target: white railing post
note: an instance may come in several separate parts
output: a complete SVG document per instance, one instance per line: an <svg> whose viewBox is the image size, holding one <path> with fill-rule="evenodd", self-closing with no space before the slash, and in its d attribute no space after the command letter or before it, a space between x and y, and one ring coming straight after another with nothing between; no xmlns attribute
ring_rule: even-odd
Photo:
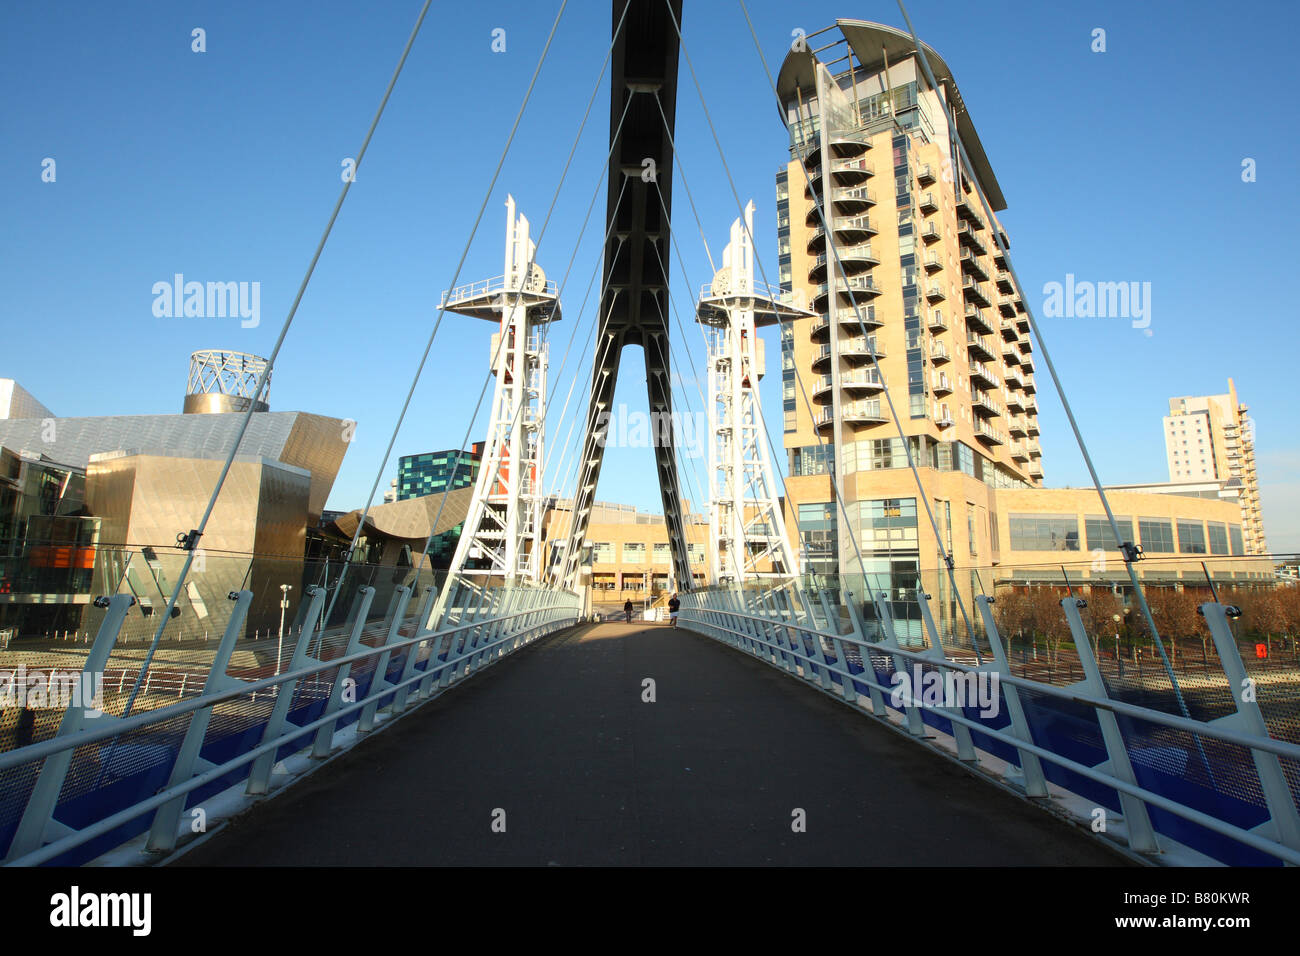
<svg viewBox="0 0 1300 956"><path fill-rule="evenodd" d="M428 649L432 655L434 641L427 640L410 646L399 681L401 685L395 696L392 708L394 713L399 713L405 710L412 699L420 694L418 686L413 692L411 685L406 682L415 675L421 650ZM425 595L414 618L414 636L420 636L428 632L427 624L433 603L436 598L438 590L435 586L426 586Z"/></svg>
<svg viewBox="0 0 1300 956"><path fill-rule="evenodd" d="M1014 685L1000 681L1002 675L1012 674L1005 648L990 608L992 600L981 593L974 598L984 624L994 660L992 666L986 663L980 667L980 671L998 675L1001 694L1006 703L1011 724L1012 736L1031 744L1035 743L1019 695L1019 689ZM1021 785L1029 797L1042 798L1049 796L1046 781L1038 756L1021 748L1018 753L1020 759L1019 778L1009 769L1007 774L1008 782Z"/></svg>
<svg viewBox="0 0 1300 956"><path fill-rule="evenodd" d="M6 860L15 859L40 848L44 843L72 833L72 828L54 819L54 814L74 753L74 748L67 748L45 758L6 856ZM135 602L131 595L119 594L109 598L97 598L96 605L107 609L81 672L81 688L101 674L115 644L122 624L129 609ZM83 728L87 719L109 722L117 719L106 714L90 715L96 712L86 706L89 702L75 697L64 713L56 737L70 736Z"/></svg>
<svg viewBox="0 0 1300 956"><path fill-rule="evenodd" d="M1204 603L1199 608L1208 626L1225 673L1237 712L1208 722L1213 725L1255 736L1266 737L1271 736L1255 695L1246 692L1254 683L1248 678L1228 621L1228 608L1218 603ZM1292 849L1300 850L1300 819L1289 787L1276 754L1250 748L1264 797L1271 819L1253 830Z"/></svg>
<svg viewBox="0 0 1300 956"><path fill-rule="evenodd" d="M871 656L871 645L867 641L861 615L852 592L845 592L847 605L853 626L853 632L858 641L857 647L862 660L864 681L868 686L873 712L877 717L887 718L887 711L883 694L877 685L879 681ZM856 700L856 692L852 700Z"/></svg>
<svg viewBox="0 0 1300 956"><path fill-rule="evenodd" d="M344 658L359 652L361 645L361 637L366 621L367 615L375 594L375 588L363 585L359 590L361 596L359 605L355 607L355 616L347 644L342 654ZM336 712L339 708L351 668L351 664L342 664L336 672L328 701L323 716L329 716ZM312 751L312 758L321 759L328 756L331 750L336 721L329 721L318 728Z"/></svg>
<svg viewBox="0 0 1300 956"><path fill-rule="evenodd" d="M925 630L929 636L930 646L924 655L941 664L940 673L944 680L945 691L950 686L956 688L956 679L962 676L961 672L955 673L953 681L948 680L950 662L945 650L929 605L930 596L918 587L917 594ZM954 738L960 761L975 764L979 762L968 727L955 720L951 720ZM962 704L947 701L940 711L950 717L955 713L965 716ZM964 685L970 690L970 683Z"/></svg>
<svg viewBox="0 0 1300 956"><path fill-rule="evenodd" d="M401 640L400 630L412 592L409 587L400 586L395 590L394 599L389 609L389 622L384 642L385 648L376 660L367 696L374 698L363 707L358 723L358 733L368 733L373 729L379 705L379 693L395 685L386 678L387 667L392 655L391 645ZM414 655L417 645L411 645L408 649L412 657Z"/></svg>
<svg viewBox="0 0 1300 956"><path fill-rule="evenodd" d="M925 735L924 723L920 709L914 701L916 696L913 675L907 671L907 659L897 654L891 654L895 672L906 679L906 685L914 692L903 696L903 705L908 732L915 736L920 737ZM877 613L881 624L882 636L881 644L888 650L895 651L900 649L896 635L892 614L887 593L881 592L876 603Z"/></svg>
<svg viewBox="0 0 1300 956"><path fill-rule="evenodd" d="M283 734L299 679L293 678L277 686L275 702L260 742L265 744L277 739ZM276 751L269 751L256 758L250 769L246 792L251 795L263 794L269 790L270 779L275 763ZM309 656L310 645L314 636L314 632L299 630L287 669L291 674L315 659ZM326 596L325 588L317 586L308 586L309 603L304 620L311 621L318 617Z"/></svg>
<svg viewBox="0 0 1300 956"><path fill-rule="evenodd" d="M1061 603L1085 675L1083 679L1069 686L1100 700L1109 700L1109 695L1092 652L1091 644L1078 611L1087 603L1079 598L1066 597ZM1125 783L1137 784L1127 747L1114 712L1096 706L1095 710L1108 760L1099 767ZM1160 849L1145 803L1135 796L1119 790L1118 795L1128 831L1129 847L1137 852L1148 854L1160 853Z"/></svg>
<svg viewBox="0 0 1300 956"><path fill-rule="evenodd" d="M228 675L227 669L244 624L253 596L251 591L243 590L230 595L235 601L228 624L211 663L202 693L206 696L240 686L245 682ZM188 780L198 772L210 769L212 765L199 756L211 720L212 706L205 706L192 713L186 732L173 764L167 787L173 787ZM186 799L184 794L161 805L155 813L146 848L154 852L166 852L174 848L178 837L177 830Z"/></svg>

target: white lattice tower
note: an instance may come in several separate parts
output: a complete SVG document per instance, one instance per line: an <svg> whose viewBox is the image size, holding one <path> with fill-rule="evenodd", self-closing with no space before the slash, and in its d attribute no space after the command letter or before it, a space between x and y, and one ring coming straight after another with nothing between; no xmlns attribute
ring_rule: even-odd
<svg viewBox="0 0 1300 956"><path fill-rule="evenodd" d="M764 370L762 344L757 335L757 327L812 314L786 304L781 293L757 287L754 281L752 236L754 203L745 207L745 222L734 220L722 263L710 286L701 291L698 320L711 328L708 365L710 536L710 572L713 583L740 582L759 577L786 578L800 573L797 555L788 539L763 431L758 385Z"/></svg>
<svg viewBox="0 0 1300 956"><path fill-rule="evenodd" d="M508 196L504 276L459 288L443 296L446 310L498 322L499 329L491 339L495 385L482 460L463 529L448 572L448 584L457 578L500 578L508 582L539 580L543 570L542 527L544 512L541 471L544 452L544 424L541 413L546 389L547 347L540 333L542 324L560 319L560 309L554 285L533 261L535 246L529 237L529 220L517 214L514 198Z"/></svg>

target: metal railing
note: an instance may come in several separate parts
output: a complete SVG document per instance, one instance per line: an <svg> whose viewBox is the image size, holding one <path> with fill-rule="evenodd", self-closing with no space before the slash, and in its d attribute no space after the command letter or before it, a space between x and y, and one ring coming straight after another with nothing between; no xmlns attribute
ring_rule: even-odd
<svg viewBox="0 0 1300 956"><path fill-rule="evenodd" d="M277 653L275 674L240 676L232 663L254 595L250 590L230 591L231 610L225 632L202 673L184 676L178 689L175 674L160 679L150 709L118 717L100 700L74 699L65 709L55 736L0 754L0 841L6 865L80 865L148 832L145 850L168 853L191 827L185 814L219 794L241 786L247 798L268 793L274 768L294 755L324 758L377 727L381 711L392 717L428 700L530 642L578 621L582 598L571 592L520 586L478 587L468 582L454 584L439 621L433 622L437 588L426 586L418 607L412 611L413 589L403 584L395 588L384 612L372 614L377 589L361 586L342 627L318 628L329 595L325 587L309 586L295 628L289 628L287 665ZM87 686L102 679L134 597L122 593L95 603L105 612L80 672ZM186 699L186 684L193 675L202 691ZM159 706L158 693L182 699Z"/></svg>
<svg viewBox="0 0 1300 956"><path fill-rule="evenodd" d="M915 739L1036 800L1053 800L1068 814L1124 843L1135 853L1173 863L1300 864L1300 745L1271 737L1254 691L1256 676L1248 677L1230 622L1239 610L1212 600L1198 606L1221 668L1219 686L1232 695L1214 719L1193 719L1116 698L1117 679L1103 674L1097 640L1089 639L1082 615L1089 602L1071 593L1057 602L1074 656L1067 684L1017 674L995 616L993 597L975 595L982 658L956 633L940 634L928 594L916 590L909 621L897 617L899 605L883 590L860 606L851 593L803 588L791 582L769 590L709 589L682 597L681 624L759 659L873 717L898 725Z"/></svg>

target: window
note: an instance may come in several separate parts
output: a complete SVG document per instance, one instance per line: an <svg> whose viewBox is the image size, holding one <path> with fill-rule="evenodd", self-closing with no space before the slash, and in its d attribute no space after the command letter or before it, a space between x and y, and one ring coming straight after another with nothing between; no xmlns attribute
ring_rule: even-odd
<svg viewBox="0 0 1300 956"><path fill-rule="evenodd" d="M967 502L968 533L969 553L973 557L978 555L978 542L976 532L975 514L976 508L974 504Z"/></svg>
<svg viewBox="0 0 1300 956"><path fill-rule="evenodd" d="M622 561L632 563L641 563L645 561L646 547L645 542L625 542L622 546Z"/></svg>
<svg viewBox="0 0 1300 956"><path fill-rule="evenodd" d="M835 574L837 569L837 546L836 542L837 526L834 502L798 503L797 517L799 531L807 572L821 574Z"/></svg>
<svg viewBox="0 0 1300 956"><path fill-rule="evenodd" d="M1222 555L1229 554L1227 531L1226 523L1216 522L1208 522L1207 527L1209 550L1211 554Z"/></svg>
<svg viewBox="0 0 1300 956"><path fill-rule="evenodd" d="M671 549L669 543L655 543L653 546L653 564L667 564L671 563Z"/></svg>
<svg viewBox="0 0 1300 956"><path fill-rule="evenodd" d="M833 467L834 455L834 446L828 445L803 446L790 449L790 475L795 476L802 476L824 474L830 473Z"/></svg>
<svg viewBox="0 0 1300 956"><path fill-rule="evenodd" d="M593 563L612 563L615 561L613 544L608 542L593 542L591 546Z"/></svg>
<svg viewBox="0 0 1300 956"><path fill-rule="evenodd" d="M1204 526L1200 521L1184 520L1178 520L1177 526L1179 545L1179 553L1185 553L1202 554L1206 553L1206 544Z"/></svg>
<svg viewBox="0 0 1300 956"><path fill-rule="evenodd" d="M1023 515L1011 514L1009 518L1011 550L1030 551L1079 551L1078 521L1074 515Z"/></svg>
<svg viewBox="0 0 1300 956"><path fill-rule="evenodd" d="M1149 518L1139 518L1140 544L1145 553L1175 553L1172 523L1169 519Z"/></svg>
<svg viewBox="0 0 1300 956"><path fill-rule="evenodd" d="M914 549L918 547L917 526L917 504L915 498L898 498L854 502L847 506L848 514L859 530L859 545L864 552L872 550Z"/></svg>
<svg viewBox="0 0 1300 956"><path fill-rule="evenodd" d="M1109 520L1104 516L1085 516L1085 530L1088 550L1116 550L1120 542L1116 542ZM1131 518L1127 517L1116 516L1116 521L1122 541L1134 542Z"/></svg>
<svg viewBox="0 0 1300 956"><path fill-rule="evenodd" d="M1241 555L1245 553L1241 526L1236 524L1229 524L1229 531L1232 553L1234 555Z"/></svg>

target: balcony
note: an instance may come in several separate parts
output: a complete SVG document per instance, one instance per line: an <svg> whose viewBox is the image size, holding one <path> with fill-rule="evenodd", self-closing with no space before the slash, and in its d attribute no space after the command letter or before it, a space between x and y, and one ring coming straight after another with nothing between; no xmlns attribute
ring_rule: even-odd
<svg viewBox="0 0 1300 956"><path fill-rule="evenodd" d="M1012 441L1009 446L1010 454L1014 460L1025 462L1029 461L1029 455L1023 444L1017 441Z"/></svg>
<svg viewBox="0 0 1300 956"><path fill-rule="evenodd" d="M845 185L853 185L861 182L875 173L872 165L863 158L838 158L831 161L831 170L837 181Z"/></svg>
<svg viewBox="0 0 1300 956"><path fill-rule="evenodd" d="M1009 416L1008 428L1011 436L1025 437L1028 433L1026 422L1022 415Z"/></svg>
<svg viewBox="0 0 1300 956"><path fill-rule="evenodd" d="M846 296L857 302L864 302L879 296L882 291L869 276L852 276L839 279L833 284L834 291L839 295ZM819 285L814 293L813 306L814 311L823 312L827 310L829 297L832 290L832 283L824 282Z"/></svg>
<svg viewBox="0 0 1300 956"><path fill-rule="evenodd" d="M932 363L936 365L945 364L951 360L951 356L946 345L942 342L933 341L930 350L930 358Z"/></svg>
<svg viewBox="0 0 1300 956"><path fill-rule="evenodd" d="M922 164L917 171L917 179L919 184L923 186L931 185L937 181L930 164Z"/></svg>
<svg viewBox="0 0 1300 956"><path fill-rule="evenodd" d="M1043 476L1043 471L1041 465L1038 461L1031 461L1027 467L1027 470L1030 476L1036 478L1041 479Z"/></svg>
<svg viewBox="0 0 1300 956"><path fill-rule="evenodd" d="M1001 384L999 376L983 363L972 360L969 364L969 371L973 385L978 385L982 388L999 388Z"/></svg>
<svg viewBox="0 0 1300 956"><path fill-rule="evenodd" d="M1003 341L1001 346L1003 363L1009 366L1014 366L1018 364L1020 359L1019 353L1015 345L1014 341Z"/></svg>
<svg viewBox="0 0 1300 956"><path fill-rule="evenodd" d="M937 211L939 207L932 192L925 192L919 197L918 202L920 209L925 215L929 215Z"/></svg>
<svg viewBox="0 0 1300 956"><path fill-rule="evenodd" d="M1014 368L1008 368L1005 373L1005 380L1009 389L1015 390L1019 390L1023 388L1023 380L1019 371Z"/></svg>
<svg viewBox="0 0 1300 956"><path fill-rule="evenodd" d="M958 198L956 210L959 218L977 226L982 230L983 222L979 209L980 203L963 194Z"/></svg>
<svg viewBox="0 0 1300 956"><path fill-rule="evenodd" d="M999 330L1004 340L1009 343L1013 343L1018 336L1014 321L1006 319L999 320Z"/></svg>
<svg viewBox="0 0 1300 956"><path fill-rule="evenodd" d="M841 236L846 244L857 244L875 235L877 231L867 215L854 217L835 217L833 228L837 235Z"/></svg>
<svg viewBox="0 0 1300 956"><path fill-rule="evenodd" d="M867 368L844 372L840 378L841 387L852 394L875 394L885 389L885 384L877 369Z"/></svg>
<svg viewBox="0 0 1300 956"><path fill-rule="evenodd" d="M934 372L932 375L932 391L937 395L945 395L950 394L953 390L951 382L945 372Z"/></svg>
<svg viewBox="0 0 1300 956"><path fill-rule="evenodd" d="M958 228L958 239L960 244L966 248L973 250L980 255L987 255L987 248L969 222L961 222Z"/></svg>
<svg viewBox="0 0 1300 956"><path fill-rule="evenodd" d="M824 318L818 318L811 324L809 332L811 340L815 343L823 343L828 341L830 324L828 319Z"/></svg>
<svg viewBox="0 0 1300 956"><path fill-rule="evenodd" d="M1036 458L1041 458L1041 448L1039 444L1035 439L1025 442L1026 450L1031 457Z"/></svg>
<svg viewBox="0 0 1300 956"><path fill-rule="evenodd" d="M970 335L967 339L968 350L977 360L986 361L996 361L996 354L993 349L992 339L982 335Z"/></svg>
<svg viewBox="0 0 1300 956"><path fill-rule="evenodd" d="M1014 412L1023 412L1025 409L1024 402L1018 393L1014 391L1010 391L1007 395L1007 405L1008 409Z"/></svg>
<svg viewBox="0 0 1300 956"><path fill-rule="evenodd" d="M1036 418L1027 417L1025 418L1026 426L1026 431L1029 436L1038 436L1040 432Z"/></svg>
<svg viewBox="0 0 1300 956"><path fill-rule="evenodd" d="M945 403L936 403L934 409L934 417L936 425L941 428L951 427L954 423L949 406Z"/></svg>
<svg viewBox="0 0 1300 956"><path fill-rule="evenodd" d="M1009 318L1013 318L1016 313L1015 296L997 296L997 306L1002 316Z"/></svg>
<svg viewBox="0 0 1300 956"><path fill-rule="evenodd" d="M842 404L840 411L840 420L846 424L865 426L884 424L889 420L887 408L878 400L865 400ZM835 424L834 407L827 407L821 411L817 417L817 426L819 430L831 430Z"/></svg>
<svg viewBox="0 0 1300 956"><path fill-rule="evenodd" d="M964 315L968 327L980 334L985 335L992 334L994 330L988 315L981 310L971 305L967 305Z"/></svg>
<svg viewBox="0 0 1300 956"><path fill-rule="evenodd" d="M938 241L943 237L937 225L930 223L925 226L921 234L921 238L926 245L930 245Z"/></svg>
<svg viewBox="0 0 1300 956"><path fill-rule="evenodd" d="M841 270L845 275L852 276L859 275L880 263L874 255L868 242L837 248ZM821 283L826 281L828 270L835 262L834 254L823 251L815 257L809 271L809 280Z"/></svg>
<svg viewBox="0 0 1300 956"><path fill-rule="evenodd" d="M877 358L884 357L886 353L873 336L867 337L857 336L839 342L841 357L856 361L871 361L873 351Z"/></svg>
<svg viewBox="0 0 1300 956"><path fill-rule="evenodd" d="M943 268L942 262L938 256L934 255L927 255L924 267L927 274L933 274L939 271Z"/></svg>
<svg viewBox="0 0 1300 956"><path fill-rule="evenodd" d="M968 276L963 278L963 293L967 301L973 303L982 308L989 308L992 302L988 286ZM990 326L989 331L993 331Z"/></svg>
<svg viewBox="0 0 1300 956"><path fill-rule="evenodd" d="M960 251L960 262L963 272L981 281L987 280L989 276L979 257L973 250L967 248Z"/></svg>
<svg viewBox="0 0 1300 956"><path fill-rule="evenodd" d="M875 394L885 389L885 384L876 369L858 369L841 373L839 384L842 389L852 395ZM820 405L832 404L834 384L832 374L825 374L818 377L814 383L812 398L814 403Z"/></svg>
<svg viewBox="0 0 1300 956"><path fill-rule="evenodd" d="M875 305L863 305L859 304L856 309L852 307L840 307L835 310L835 316L840 325L852 331L859 331L864 323L868 329L879 328L883 323L876 317Z"/></svg>
<svg viewBox="0 0 1300 956"><path fill-rule="evenodd" d="M972 411L979 417L996 417L1004 414L1002 406L996 401L992 394L978 389L972 389Z"/></svg>
<svg viewBox="0 0 1300 956"><path fill-rule="evenodd" d="M1005 294L1010 295L1014 293L1013 281L1010 272L1002 268L998 268L996 275L996 284L999 291Z"/></svg>
<svg viewBox="0 0 1300 956"><path fill-rule="evenodd" d="M932 332L938 332L947 331L948 325L945 315L941 310L933 310L930 314L927 323L928 329Z"/></svg>
<svg viewBox="0 0 1300 956"><path fill-rule="evenodd" d="M939 282L932 282L927 285L926 294L927 300L932 303L941 301L947 297Z"/></svg>
<svg viewBox="0 0 1300 956"><path fill-rule="evenodd" d="M832 189L831 200L838 214L851 215L864 211L876 203L867 186L847 187Z"/></svg>
<svg viewBox="0 0 1300 956"><path fill-rule="evenodd" d="M1006 444L1007 440L1005 433L993 427L983 420L975 422L975 433L977 438L989 444L996 445Z"/></svg>
<svg viewBox="0 0 1300 956"><path fill-rule="evenodd" d="M1034 377L1031 375L1026 375L1023 380L1023 390L1029 395L1034 395L1036 392L1036 383Z"/></svg>
<svg viewBox="0 0 1300 956"><path fill-rule="evenodd" d="M1022 355L1030 352L1032 347L1028 338L1027 337L1017 341L1017 345Z"/></svg>

